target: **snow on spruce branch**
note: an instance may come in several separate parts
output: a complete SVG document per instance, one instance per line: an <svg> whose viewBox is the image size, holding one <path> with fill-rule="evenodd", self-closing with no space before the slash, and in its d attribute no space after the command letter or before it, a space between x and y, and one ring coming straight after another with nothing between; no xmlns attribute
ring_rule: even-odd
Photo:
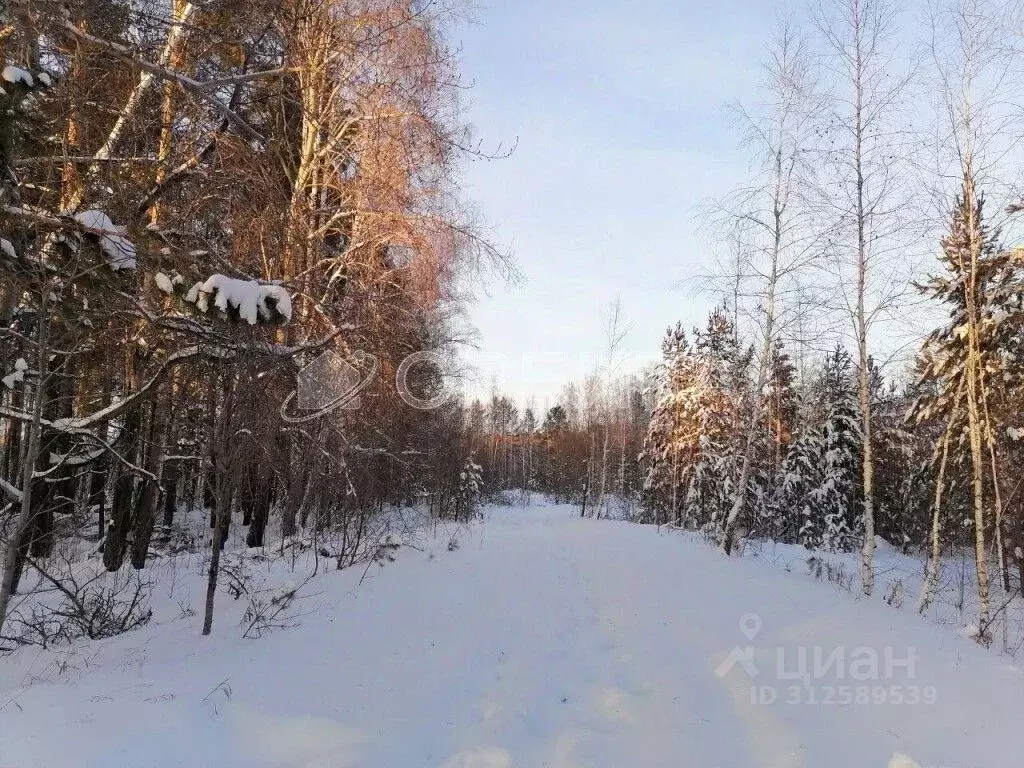
<svg viewBox="0 0 1024 768"><path fill-rule="evenodd" d="M12 65L5 65L0 76L5 82L16 85L21 84L28 88L34 87L34 80L30 72L20 67Z"/></svg>
<svg viewBox="0 0 1024 768"><path fill-rule="evenodd" d="M25 68L12 64L5 64L0 72L0 81L9 87L14 86L16 101L21 101L17 97L40 87L51 87L54 81L46 71L39 71L34 74ZM6 89L0 84L0 97L11 96Z"/></svg>
<svg viewBox="0 0 1024 768"><path fill-rule="evenodd" d="M285 324L290 321L292 314L291 296L285 288L279 285L232 278L216 273L202 282L196 282L185 295L184 300L195 305L202 313L207 311L211 301L216 308L226 314L237 312L239 317L251 325L281 321ZM180 284L177 276L172 279L161 273L157 273L155 280L157 287L165 293L173 293L176 286Z"/></svg>
<svg viewBox="0 0 1024 768"><path fill-rule="evenodd" d="M0 213L8 216L30 220L35 224L49 227L56 230L70 230L96 238L100 248L109 267L114 271L135 269L137 265L136 258L137 253L135 245L127 236L127 228L115 224L105 212L98 210L86 210L73 215L54 213L26 206L14 206L8 205L0 208ZM11 242L5 239L0 239L0 253L15 261L19 255Z"/></svg>
<svg viewBox="0 0 1024 768"><path fill-rule="evenodd" d="M14 370L0 379L0 383L5 387L12 390L16 384L24 381L25 373L29 367L24 358L18 358L14 366Z"/></svg>
<svg viewBox="0 0 1024 768"><path fill-rule="evenodd" d="M74 218L88 231L95 235L98 239L100 248L106 259L108 264L113 271L118 271L122 269L136 269L136 250L134 245L126 236L126 229L114 224L104 212L97 210L88 210L75 214Z"/></svg>

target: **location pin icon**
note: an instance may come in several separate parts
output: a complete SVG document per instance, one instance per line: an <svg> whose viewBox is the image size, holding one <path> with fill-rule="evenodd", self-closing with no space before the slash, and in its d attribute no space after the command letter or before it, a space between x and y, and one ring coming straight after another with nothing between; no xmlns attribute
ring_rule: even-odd
<svg viewBox="0 0 1024 768"><path fill-rule="evenodd" d="M741 631L748 640L752 641L760 631L763 625L762 619L756 613L748 613L741 617L739 624Z"/></svg>

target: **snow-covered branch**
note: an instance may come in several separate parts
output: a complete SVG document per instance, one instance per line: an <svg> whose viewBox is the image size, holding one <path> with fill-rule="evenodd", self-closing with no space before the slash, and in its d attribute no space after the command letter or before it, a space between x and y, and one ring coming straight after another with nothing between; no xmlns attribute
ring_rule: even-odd
<svg viewBox="0 0 1024 768"><path fill-rule="evenodd" d="M145 384L125 398L118 400L103 408L87 416L62 418L53 420L40 419L40 424L59 432L79 435L92 438L96 437L89 429L97 424L111 420L142 399L156 386L165 374L175 366L187 360L202 356L222 358L233 356L235 352L229 352L216 348L209 348L197 345L185 348L168 356ZM0 405L0 416L24 422L31 422L34 416L29 412Z"/></svg>
<svg viewBox="0 0 1024 768"><path fill-rule="evenodd" d="M1 477L0 477L0 491L13 501L16 502L20 502L23 497L23 492Z"/></svg>

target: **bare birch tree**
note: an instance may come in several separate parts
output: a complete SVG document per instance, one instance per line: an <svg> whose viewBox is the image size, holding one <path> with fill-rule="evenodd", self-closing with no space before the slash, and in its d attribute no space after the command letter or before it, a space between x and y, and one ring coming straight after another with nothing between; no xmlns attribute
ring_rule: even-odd
<svg viewBox="0 0 1024 768"><path fill-rule="evenodd" d="M892 264L900 244L901 221L897 187L902 179L900 144L904 136L899 117L900 100L907 91L909 77L897 70L895 37L898 5L892 0L828 0L818 7L814 19L825 48L825 70L832 82L829 135L830 145L824 148L828 171L821 188L825 228L832 236L829 259L840 290L842 312L849 318L856 347L862 441L863 544L861 554L861 579L863 594L870 595L874 587L875 509L875 465L870 378L872 331L909 289L909 276L893 275Z"/></svg>
<svg viewBox="0 0 1024 768"><path fill-rule="evenodd" d="M761 114L740 110L741 123L756 163L757 177L754 183L733 193L719 204L719 217L735 240L730 258L736 262L737 276L730 277L729 289L736 305L747 304L749 325L759 339L755 379L751 402L743 432L739 473L721 537L721 548L728 554L733 548L736 528L746 508L749 482L765 405L765 391L772 369L772 350L789 320L786 306L801 274L805 272L813 255L813 233L806 227L802 186L805 181L815 93L811 80L807 44L791 25L782 26L773 40L765 70L764 92L767 98Z"/></svg>
<svg viewBox="0 0 1024 768"><path fill-rule="evenodd" d="M599 517L606 504L610 481L610 468L612 445L612 430L616 420L615 414L618 403L616 396L620 363L619 358L620 349L628 333L628 327L625 323L620 301L617 297L602 310L602 323L604 335L603 359L594 377L597 417L593 426L601 433L595 439L600 441L599 456L591 456L590 465L598 468L594 514Z"/></svg>
<svg viewBox="0 0 1024 768"><path fill-rule="evenodd" d="M1000 280L999 269L1013 268L1007 253L999 254L995 234L999 226L982 220L982 189L994 191L997 201L1012 193L1005 179L1005 161L1020 133L1013 109L1008 109L1013 59L1006 44L1008 5L986 0L951 0L931 5L930 51L936 101L934 176L928 188L936 207L956 196L953 225L943 244L949 278L934 278L925 288L955 305L954 326L933 333L926 348L930 362L925 375L942 383L930 410L944 410L946 427L939 447L928 566L917 607L924 613L935 599L941 566L941 516L947 464L967 445L969 474L979 612L978 627L981 642L990 640L990 582L987 534L991 531L1004 594L1009 590L1005 553L1003 507L996 441L997 427L990 404L997 392L992 383L1001 366L992 336L999 324L993 321L993 284Z"/></svg>

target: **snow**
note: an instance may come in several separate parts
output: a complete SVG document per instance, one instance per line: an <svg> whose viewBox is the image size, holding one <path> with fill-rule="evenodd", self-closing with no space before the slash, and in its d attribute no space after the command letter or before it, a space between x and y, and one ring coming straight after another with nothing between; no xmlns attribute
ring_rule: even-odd
<svg viewBox="0 0 1024 768"><path fill-rule="evenodd" d="M174 281L163 273L158 271L154 277L154 281L157 288L161 291L168 294L174 294Z"/></svg>
<svg viewBox="0 0 1024 768"><path fill-rule="evenodd" d="M4 238L0 238L0 251L12 259L17 259L17 253L12 243L8 240Z"/></svg>
<svg viewBox="0 0 1024 768"><path fill-rule="evenodd" d="M24 358L18 358L14 367L14 371L3 377L0 381L6 388L13 389L15 384L24 381L24 376L28 366Z"/></svg>
<svg viewBox="0 0 1024 768"><path fill-rule="evenodd" d="M0 764L33 767L217 765L221 768L406 768L584 768L715 766L734 768L917 768L924 766L1020 767L1017 737L1024 700L1022 673L1000 656L929 622L874 601L859 600L761 557L726 558L696 538L625 523L580 519L574 506L488 508L484 524L423 530L416 542L383 568L326 570L323 561L293 627L243 641L239 624L246 599L232 600L224 583L212 638L199 637L204 582L202 557L165 558L142 574L157 581L153 622L129 635L47 651L21 651L0 663ZM863 648L905 663L868 680L830 673L797 680L799 652L816 649L852 657ZM247 557L266 585L302 582L311 562L271 557L276 544ZM845 686L882 691L881 703L824 701L827 691ZM740 666L715 674L732 651L748 649L759 673L753 681ZM933 703L907 700L910 689L934 690ZM462 541L453 552L446 546L453 533ZM779 693L773 704L762 697L767 689Z"/></svg>
<svg viewBox="0 0 1024 768"><path fill-rule="evenodd" d="M928 612L929 619L939 625L947 635L963 638L977 638L979 634L976 577L972 553L969 548L943 559L934 602ZM925 573L924 554L906 554L880 537L876 537L874 599L896 610L916 615ZM744 553L790 573L811 574L810 557L815 559L815 570L826 580L843 581L845 590L859 590L860 551L833 553L808 550L801 546L762 541L750 541ZM1024 600L1007 600L997 578L991 584L993 606L1003 606L994 618L988 633L997 649L1015 653L1024 647Z"/></svg>
<svg viewBox="0 0 1024 768"><path fill-rule="evenodd" d="M267 299L273 299L276 303L276 310L285 318L286 322L291 320L292 314L292 307L290 294L282 286L270 284L261 285L261 296L260 303L261 309L266 306Z"/></svg>
<svg viewBox="0 0 1024 768"><path fill-rule="evenodd" d="M892 556L898 552L895 546L880 536L876 535L875 538L875 557L881 557Z"/></svg>
<svg viewBox="0 0 1024 768"><path fill-rule="evenodd" d="M3 80L9 83L16 84L21 83L30 88L34 85L33 79L30 73L26 70L14 65L6 65L0 74Z"/></svg>
<svg viewBox="0 0 1024 768"><path fill-rule="evenodd" d="M40 83L47 87L51 87L53 83L52 79L48 73L45 72L41 72L36 76Z"/></svg>
<svg viewBox="0 0 1024 768"><path fill-rule="evenodd" d="M287 321L291 319L292 308L290 295L282 286L232 278L219 274L213 274L198 288L200 295L215 294L214 304L221 312L227 312L229 307L237 309L240 317L252 326L260 319L268 321L274 318L271 302L276 302L276 309Z"/></svg>
<svg viewBox="0 0 1024 768"><path fill-rule="evenodd" d="M77 214L73 217L87 229L94 230L99 239L100 247L106 258L108 264L113 271L124 269L134 269L136 265L136 250L134 244L124 236L126 232L125 228L115 225L104 212L97 210L87 210Z"/></svg>

